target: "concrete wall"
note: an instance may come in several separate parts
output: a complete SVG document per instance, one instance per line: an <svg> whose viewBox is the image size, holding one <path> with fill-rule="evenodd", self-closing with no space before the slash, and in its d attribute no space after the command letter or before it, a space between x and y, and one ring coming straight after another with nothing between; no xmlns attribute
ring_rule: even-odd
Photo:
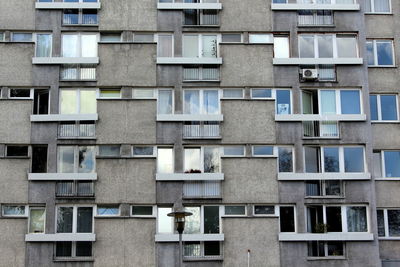
<svg viewBox="0 0 400 267"><path fill-rule="evenodd" d="M34 1L28 0L19 0L17 1L2 1L1 3L2 7L0 11L0 21L1 29L14 30L30 30L34 29L35 17Z"/></svg>
<svg viewBox="0 0 400 267"><path fill-rule="evenodd" d="M0 43L0 62L3 62L0 66L0 84L10 86L32 86L32 58L34 54L34 43Z"/></svg>
<svg viewBox="0 0 400 267"><path fill-rule="evenodd" d="M21 267L25 266L25 240L24 242L25 233L27 233L27 221L25 218L19 219L9 219L4 218L0 220L0 232L2 233L0 236L0 257L1 259L0 266L8 267Z"/></svg>
<svg viewBox="0 0 400 267"><path fill-rule="evenodd" d="M379 241L379 245L380 255L381 259L389 259L393 260L395 259L400 261L400 255L398 252L400 249L400 242L398 241L381 240Z"/></svg>
<svg viewBox="0 0 400 267"><path fill-rule="evenodd" d="M400 199L396 197L397 191L398 193L400 189L400 185L398 181L377 181L375 182L376 192L376 206L380 208L385 207L391 207L396 208L400 207Z"/></svg>
<svg viewBox="0 0 400 267"><path fill-rule="evenodd" d="M28 199L28 186L27 175L30 165L30 159L0 159L0 184L2 185L0 188L1 191L0 196L0 203L27 203Z"/></svg>
<svg viewBox="0 0 400 267"><path fill-rule="evenodd" d="M30 144L30 125L31 127L30 119L30 115L32 112L32 100L24 100L18 101L8 100L0 102L0 114L3 114L0 118L0 142L8 143L13 144Z"/></svg>

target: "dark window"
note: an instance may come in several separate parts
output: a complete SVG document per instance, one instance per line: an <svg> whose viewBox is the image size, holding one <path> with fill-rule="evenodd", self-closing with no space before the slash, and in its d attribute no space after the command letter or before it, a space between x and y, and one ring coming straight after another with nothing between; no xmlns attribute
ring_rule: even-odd
<svg viewBox="0 0 400 267"><path fill-rule="evenodd" d="M152 216L153 214L153 207L151 206L132 206L132 215L141 216Z"/></svg>
<svg viewBox="0 0 400 267"><path fill-rule="evenodd" d="M293 170L293 165L292 150L291 148L283 147L279 147L278 149L279 167L279 172L292 172Z"/></svg>
<svg viewBox="0 0 400 267"><path fill-rule="evenodd" d="M47 171L47 145L45 146L32 146L32 173L46 173Z"/></svg>
<svg viewBox="0 0 400 267"><path fill-rule="evenodd" d="M93 210L93 208L91 207L78 207L77 216L77 232L80 233L91 233L92 231Z"/></svg>
<svg viewBox="0 0 400 267"><path fill-rule="evenodd" d="M6 154L7 157L27 157L28 155L28 146L19 146L7 145L6 150L7 151Z"/></svg>
<svg viewBox="0 0 400 267"><path fill-rule="evenodd" d="M30 96L30 89L10 89L10 97L17 98L29 98Z"/></svg>
<svg viewBox="0 0 400 267"><path fill-rule="evenodd" d="M342 232L341 210L341 207L326 207L326 212L327 228L328 232Z"/></svg>
<svg viewBox="0 0 400 267"><path fill-rule="evenodd" d="M71 257L72 255L72 242L56 242L56 257Z"/></svg>
<svg viewBox="0 0 400 267"><path fill-rule="evenodd" d="M214 233L218 233L220 232L219 227L219 206L204 206L204 232L205 234Z"/></svg>
<svg viewBox="0 0 400 267"><path fill-rule="evenodd" d="M225 206L225 215L245 215L246 213L246 207L244 206Z"/></svg>
<svg viewBox="0 0 400 267"><path fill-rule="evenodd" d="M220 254L220 243L217 241L206 241L208 242L204 242L204 256L219 256Z"/></svg>
<svg viewBox="0 0 400 267"><path fill-rule="evenodd" d="M378 236L385 236L385 230L384 215L384 211L382 210L377 210L377 214L378 230Z"/></svg>
<svg viewBox="0 0 400 267"><path fill-rule="evenodd" d="M254 214L257 215L274 215L275 213L275 207L273 206L257 205L255 206L254 207Z"/></svg>
<svg viewBox="0 0 400 267"><path fill-rule="evenodd" d="M294 207L280 207L280 232L295 232L294 210Z"/></svg>
<svg viewBox="0 0 400 267"><path fill-rule="evenodd" d="M344 255L343 242L337 241L330 241L332 242L327 242L328 250L328 256L342 256Z"/></svg>
<svg viewBox="0 0 400 267"><path fill-rule="evenodd" d="M389 236L396 236L396 237L400 236L400 210L389 210L387 211L388 217L388 221L389 227L388 232L389 230Z"/></svg>
<svg viewBox="0 0 400 267"><path fill-rule="evenodd" d="M34 101L33 114L48 114L49 112L49 91L47 90L34 90Z"/></svg>
<svg viewBox="0 0 400 267"><path fill-rule="evenodd" d="M57 221L57 233L72 233L73 215L73 207L60 207L58 208Z"/></svg>
<svg viewBox="0 0 400 267"><path fill-rule="evenodd" d="M79 257L91 257L92 255L92 242L84 242L80 241L82 242L76 242L76 256Z"/></svg>

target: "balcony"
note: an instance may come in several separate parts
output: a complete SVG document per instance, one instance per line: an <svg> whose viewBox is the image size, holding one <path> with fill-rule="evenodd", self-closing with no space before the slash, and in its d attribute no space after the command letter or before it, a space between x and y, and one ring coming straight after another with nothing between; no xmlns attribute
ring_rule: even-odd
<svg viewBox="0 0 400 267"><path fill-rule="evenodd" d="M183 234L182 236L182 240L183 242L190 241L224 241L224 234ZM179 238L178 234L156 234L155 237L155 242L179 242Z"/></svg>
<svg viewBox="0 0 400 267"><path fill-rule="evenodd" d="M92 81L96 80L96 66L94 65L65 65L67 66L62 66L60 70L60 80L63 81Z"/></svg>
<svg viewBox="0 0 400 267"><path fill-rule="evenodd" d="M58 126L58 136L59 138L72 139L72 138L83 139L88 138L86 139L91 139L95 138L95 124L93 123L77 123L79 124L73 123L63 123Z"/></svg>
<svg viewBox="0 0 400 267"><path fill-rule="evenodd" d="M95 114L56 114L36 115L31 115L30 118L31 122L49 122L70 121L97 121L98 119L98 115L97 113Z"/></svg>
<svg viewBox="0 0 400 267"><path fill-rule="evenodd" d="M183 186L183 198L221 198L221 192L220 183L218 180L217 182L213 181L202 181L198 182L185 182Z"/></svg>
<svg viewBox="0 0 400 267"><path fill-rule="evenodd" d="M306 138L325 138L329 139L334 138L339 138L339 126L338 121L303 121L303 137Z"/></svg>
<svg viewBox="0 0 400 267"><path fill-rule="evenodd" d="M222 4L215 1L214 3L210 3L212 1L208 1L209 3L163 3L158 3L157 5L157 9L164 10L181 10L189 9L205 10L203 9L210 10L221 10L222 8Z"/></svg>
<svg viewBox="0 0 400 267"><path fill-rule="evenodd" d="M32 64L41 65L55 65L74 64L99 64L99 57L33 57L32 60Z"/></svg>
<svg viewBox="0 0 400 267"><path fill-rule="evenodd" d="M278 180L283 181L292 181L315 180L370 180L371 178L371 174L366 172L367 173L355 173L347 172L349 173L344 172L340 173L335 172L315 173L286 173L280 172L282 173L278 173Z"/></svg>
<svg viewBox="0 0 400 267"><path fill-rule="evenodd" d="M276 114L275 117L275 121L366 121L366 115L364 114L323 114L325 115L319 114Z"/></svg>
<svg viewBox="0 0 400 267"><path fill-rule="evenodd" d="M96 239L96 235L93 233L66 233L46 234L42 234L34 233L32 234L26 234L25 237L25 241L28 242L48 242L69 241L85 241L94 242Z"/></svg>
<svg viewBox="0 0 400 267"><path fill-rule="evenodd" d="M101 7L101 3L99 2L36 2L35 4L35 8L38 9L100 9Z"/></svg>
<svg viewBox="0 0 400 267"><path fill-rule="evenodd" d="M75 14L74 11L76 10L65 10L63 16L63 25L68 26L80 25L89 26L97 26L98 24L98 18L97 11L91 12L91 10L86 10L80 11L83 13L79 13L77 9ZM71 11L68 14L67 11Z"/></svg>
<svg viewBox="0 0 400 267"><path fill-rule="evenodd" d="M157 57L157 64L170 65L191 65L196 64L221 65L222 63L222 58L218 57Z"/></svg>
<svg viewBox="0 0 400 267"><path fill-rule="evenodd" d="M157 114L157 121L168 121L175 122L194 121L223 121L223 115L221 114Z"/></svg>
<svg viewBox="0 0 400 267"><path fill-rule="evenodd" d="M91 181L70 181L66 182L58 182L56 185L56 197L59 198L69 198L74 197L79 198L90 197L94 197L94 183Z"/></svg>
<svg viewBox="0 0 400 267"><path fill-rule="evenodd" d="M276 65L362 65L363 63L363 58L273 58L273 64Z"/></svg>
<svg viewBox="0 0 400 267"><path fill-rule="evenodd" d="M97 180L97 173L28 173L28 180L33 181L64 181L83 180Z"/></svg>
<svg viewBox="0 0 400 267"><path fill-rule="evenodd" d="M183 81L219 81L220 79L220 71L218 67L184 67L183 70Z"/></svg>
<svg viewBox="0 0 400 267"><path fill-rule="evenodd" d="M322 234L316 233L279 233L279 241L373 241L374 237L372 233L367 233L351 232L353 233L345 232L337 232L333 233L320 233Z"/></svg>
<svg viewBox="0 0 400 267"><path fill-rule="evenodd" d="M334 24L333 17L333 13L330 11L320 10L322 11L300 11L298 17L298 25L301 26L314 26L312 27L319 26L333 26Z"/></svg>
<svg viewBox="0 0 400 267"><path fill-rule="evenodd" d="M219 181L224 180L224 174L222 173L157 173L156 176L156 181Z"/></svg>
<svg viewBox="0 0 400 267"><path fill-rule="evenodd" d="M271 6L271 10L277 11L281 10L285 11L304 10L327 10L350 11L356 11L360 10L360 5L355 3L354 1L350 1L354 3L344 4L336 4L334 0L330 0L332 1L325 1L328 3L318 3L318 1L311 1L314 3L278 3L272 3Z"/></svg>
<svg viewBox="0 0 400 267"><path fill-rule="evenodd" d="M184 124L183 127L183 138L186 139L216 139L221 138L220 133L220 127L219 123L214 123L216 124Z"/></svg>

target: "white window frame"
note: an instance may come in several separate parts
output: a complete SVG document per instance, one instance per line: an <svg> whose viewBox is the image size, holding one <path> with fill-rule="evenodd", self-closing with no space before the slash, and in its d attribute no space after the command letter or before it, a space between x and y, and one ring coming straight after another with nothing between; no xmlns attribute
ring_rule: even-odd
<svg viewBox="0 0 400 267"><path fill-rule="evenodd" d="M98 43L100 40L100 33L98 32L62 32L61 35L61 53L62 57L66 57L64 56L63 47L63 36L66 35L76 35L77 37L77 47L78 55L75 57L72 58L78 58L83 57L82 54L82 40L81 36L84 35L94 35L96 36L97 52L97 58L99 55L98 47ZM79 0L81 1L83 0Z"/></svg>
<svg viewBox="0 0 400 267"><path fill-rule="evenodd" d="M175 114L175 96L174 91L175 93L174 89L164 88L158 88L160 89L156 89L157 108L157 114L161 114L159 112L159 91L169 91L171 92L172 100L172 105L171 109L172 109L170 114Z"/></svg>
<svg viewBox="0 0 400 267"><path fill-rule="evenodd" d="M225 88L223 89L222 90L221 99L231 100L234 99L244 99L245 97L245 90L242 88ZM228 97L224 96L224 92L229 90L231 91L235 90L236 91L241 91L241 97Z"/></svg>
<svg viewBox="0 0 400 267"><path fill-rule="evenodd" d="M76 204L72 205L68 204L57 204L55 207L56 211L55 212L55 232L59 235L57 227L59 211L60 206L61 207L72 207L73 209L72 228L72 232L69 234L83 234L77 232L77 222L78 218L77 214L78 210L78 207L83 207L92 208L92 229L91 233L94 233L95 216L97 213L96 205L84 204Z"/></svg>
<svg viewBox="0 0 400 267"><path fill-rule="evenodd" d="M370 2L371 10L372 11L366 11L365 14L392 14L392 5L391 0L387 0L389 1L389 11L387 12L375 12L375 5L374 0L365 0Z"/></svg>
<svg viewBox="0 0 400 267"><path fill-rule="evenodd" d="M204 99L204 91L217 91L218 97L218 113L216 114L221 114L221 96L222 94L221 89L216 88L212 88L196 89L183 88L182 99L183 106L182 111L183 109L183 114L195 115L197 114L185 113L184 114L185 96L185 92L190 91L199 91L199 114L206 115L208 115L209 114L205 112Z"/></svg>
<svg viewBox="0 0 400 267"><path fill-rule="evenodd" d="M253 100L275 100L276 98L276 93L273 88L251 88L250 91L250 98ZM271 90L271 96L269 97L254 97L253 95L253 91L257 91L255 90Z"/></svg>
<svg viewBox="0 0 400 267"><path fill-rule="evenodd" d="M116 99L122 99L122 90L119 88L99 88L96 93L97 97L95 98L100 99L111 99L109 100ZM101 96L101 91L104 91L102 90L107 91L119 91L119 97L107 97Z"/></svg>
<svg viewBox="0 0 400 267"><path fill-rule="evenodd" d="M267 204L255 204L253 205L252 206L252 213L254 217L279 217L279 205ZM255 207L258 206L273 206L274 208L274 214L256 214L255 211Z"/></svg>
<svg viewBox="0 0 400 267"><path fill-rule="evenodd" d="M29 207L28 205L20 204L2 204L1 207L1 213L2 217L29 217ZM13 206L24 207L24 214L20 215L5 215L4 212L4 207L8 207L6 206Z"/></svg>
<svg viewBox="0 0 400 267"><path fill-rule="evenodd" d="M221 34L215 33L184 33L182 36L182 56L183 54L185 44L184 40L184 36L197 36L198 46L197 57L195 58L207 58L202 55L203 53L203 37L206 36L216 36L217 43L216 44L217 49L216 54L216 58L219 58L220 56L220 46L222 37Z"/></svg>
<svg viewBox="0 0 400 267"><path fill-rule="evenodd" d="M385 152L397 152L400 150L382 150L381 152L380 150L381 156L381 163L382 177L384 178L391 179L396 178L400 178L400 177L387 177L386 174L385 157Z"/></svg>
<svg viewBox="0 0 400 267"><path fill-rule="evenodd" d="M219 148L219 172L216 173L221 173L222 171L222 161L223 151L222 147L215 146L209 145L211 146L185 146L183 150L183 156L182 154L183 162L183 166L185 170L185 149L200 149L200 170L204 175L204 150L206 147ZM236 157L235 155L234 157ZM240 157L242 157L241 155Z"/></svg>
<svg viewBox="0 0 400 267"><path fill-rule="evenodd" d="M284 145L278 145L274 147L274 154L276 154L277 160L277 172L280 173L281 173L279 170L279 148L290 148L292 153L292 170L291 172L281 172L283 173L295 173L295 169L296 167L295 162L296 164L295 157L296 157L295 154L294 146Z"/></svg>
<svg viewBox="0 0 400 267"><path fill-rule="evenodd" d="M273 33L249 33L249 39L248 43L253 45L254 44L272 44L272 46L274 42L274 38ZM263 35L270 36L268 37L272 40L265 42L251 42L250 40L252 35L256 36L255 35L261 36Z"/></svg>
<svg viewBox="0 0 400 267"><path fill-rule="evenodd" d="M45 234L46 232L46 214L47 210L45 206L29 206L28 208L28 212L29 210L27 217L28 215L28 233L31 234ZM31 209L44 209L45 215L43 230L43 232L39 233L30 232L31 213Z"/></svg>
<svg viewBox="0 0 400 267"><path fill-rule="evenodd" d="M221 148L221 159L222 157L226 158L230 158L245 157L246 155L246 149L245 145L226 145ZM226 148L229 147L231 148L234 147L236 148L241 147L243 153L239 155L225 154L225 148Z"/></svg>
<svg viewBox="0 0 400 267"><path fill-rule="evenodd" d="M76 109L74 114L83 114L85 113L81 113L81 91L94 91L96 95L96 114L97 112L97 99L99 95L98 89L96 88L60 88L59 91L59 111L61 115L62 101L62 91L75 91L76 93L76 102L77 104Z"/></svg>
<svg viewBox="0 0 400 267"><path fill-rule="evenodd" d="M224 205L223 208L223 213L222 217L247 217L248 215L248 209L247 205L243 204L231 204L227 205ZM243 214L226 214L226 207L238 207L236 206L243 207L244 207L245 213Z"/></svg>
<svg viewBox="0 0 400 267"><path fill-rule="evenodd" d="M377 98L377 111L378 119L376 120L372 120L372 115L371 118L371 122L376 123L374 122L378 122L391 123L400 121L399 115L400 117L399 110L398 94L393 92L393 94L370 94L370 96L375 95ZM381 97L382 95L384 96L386 95L395 96L396 104L396 110L397 120L382 120L382 116L381 101Z"/></svg>
<svg viewBox="0 0 400 267"><path fill-rule="evenodd" d="M143 145L133 145L131 148L132 157L137 158L157 158L157 147L152 145L147 145L149 146ZM153 148L153 152L152 155L135 155L134 150L135 147L151 147Z"/></svg>
<svg viewBox="0 0 400 267"><path fill-rule="evenodd" d="M137 205L130 205L130 216L136 218L157 218L157 206L155 205L148 205L141 204ZM133 207L139 207L137 206L148 207L152 207L152 214L150 215L134 215L133 212Z"/></svg>
<svg viewBox="0 0 400 267"><path fill-rule="evenodd" d="M209 207L210 206L214 206L219 207L219 233L214 233L217 234L221 234L223 233L222 222L223 222L222 220L225 215L224 216L225 212L224 207L223 205L215 205L211 204L209 205L205 204L201 205L191 205L189 204L184 207L200 207L200 234L206 234L208 233L204 233L204 224L205 226L204 217L204 208L205 206ZM237 217L237 215L234 215L234 217ZM175 228L173 232L175 233ZM247 210L246 208L246 212L247 214ZM243 217L243 214L242 216L239 217ZM192 234L187 234L190 235Z"/></svg>
<svg viewBox="0 0 400 267"><path fill-rule="evenodd" d="M374 64L372 65L368 65L368 67L395 67L396 65L396 55L394 47L394 41L391 39L367 39L365 44L372 43L373 48ZM393 64L391 65L379 65L378 62L378 58L377 43L391 43L392 53L392 58Z"/></svg>
<svg viewBox="0 0 400 267"><path fill-rule="evenodd" d="M34 97L34 89L32 88L9 88L8 93L8 98L11 99L33 99ZM30 90L30 96L28 97L11 97L11 90Z"/></svg>
<svg viewBox="0 0 400 267"><path fill-rule="evenodd" d="M172 51L171 55L173 55L170 57L175 57L175 47L174 49L175 44L175 40L174 33L156 33L158 34L154 34L154 40L157 44L157 57L160 57L160 55L158 55L159 36L172 36Z"/></svg>
<svg viewBox="0 0 400 267"><path fill-rule="evenodd" d="M156 93L156 89L152 88L133 88L132 91L132 98L135 99L156 99L157 97ZM143 96L143 97L135 95L136 94L134 93L140 91L151 91L152 95L153 96Z"/></svg>
<svg viewBox="0 0 400 267"><path fill-rule="evenodd" d="M82 147L93 147L95 148L94 152L95 154L96 155L97 150L95 145L58 145L57 148L57 172L60 173L60 162L61 162L59 150L60 147L73 147L74 149L74 172L72 173L78 173L79 167L79 148ZM95 156L94 157L94 165L93 169L95 173L96 170L96 156Z"/></svg>
<svg viewBox="0 0 400 267"><path fill-rule="evenodd" d="M37 54L37 46L38 44L37 39L37 35L50 35L50 40L51 44L50 51L50 57L52 57L53 47L53 39L52 32L36 32L38 33L33 33L32 36L32 40L35 44L35 50L34 54L36 58Z"/></svg>
<svg viewBox="0 0 400 267"><path fill-rule="evenodd" d="M383 236L379 236L378 234L378 239L389 239L400 240L400 236L390 236L389 233L389 228L388 211L391 210L400 211L400 208L377 208L377 212L378 210L382 210L383 211L384 221L384 229L385 235Z"/></svg>
<svg viewBox="0 0 400 267"><path fill-rule="evenodd" d="M294 205L278 205L276 206L277 210L277 215L279 219L279 233L286 233L286 232L281 232L280 225L281 216L280 215L280 207L292 207L294 212L293 215L294 213L294 232L290 232L291 233L297 233L298 231L297 217L297 213L296 206Z"/></svg>
<svg viewBox="0 0 400 267"><path fill-rule="evenodd" d="M168 209L166 208L170 209L170 212L173 212L173 207L171 206L156 206L156 233L159 234L166 235L170 234L174 234L175 232L175 224L172 217L169 218L171 222L171 227L170 232L159 232L159 217L160 219L159 212L159 208L163 208Z"/></svg>
<svg viewBox="0 0 400 267"><path fill-rule="evenodd" d="M121 209L119 204L114 205L112 204L98 204L94 207L95 211L95 217L116 217L121 216ZM106 206L112 207L117 206L118 208L118 214L113 214L109 215L111 214L103 215L98 213L98 208L101 207L108 207Z"/></svg>
<svg viewBox="0 0 400 267"><path fill-rule="evenodd" d="M251 148L251 153L252 157L270 158L274 158L278 156L278 152L277 147L273 146L275 145L271 145L265 144L267 145L258 144L256 145L252 145ZM271 155L267 154L257 155L254 154L254 148L256 147L272 147L273 151Z"/></svg>

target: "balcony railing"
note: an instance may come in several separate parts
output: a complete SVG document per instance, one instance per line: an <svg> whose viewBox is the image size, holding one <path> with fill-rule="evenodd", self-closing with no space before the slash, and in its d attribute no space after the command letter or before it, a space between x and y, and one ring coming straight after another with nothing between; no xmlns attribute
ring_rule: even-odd
<svg viewBox="0 0 400 267"><path fill-rule="evenodd" d="M98 24L98 18L97 14L82 14L82 24L89 25L94 25Z"/></svg>
<svg viewBox="0 0 400 267"><path fill-rule="evenodd" d="M220 137L220 129L219 124L188 124L183 126L183 137L186 138L216 138Z"/></svg>
<svg viewBox="0 0 400 267"><path fill-rule="evenodd" d="M56 185L56 197L93 197L94 195L94 183L90 181L73 181L69 182L58 182Z"/></svg>
<svg viewBox="0 0 400 267"><path fill-rule="evenodd" d="M63 66L60 71L60 79L63 80L95 80L96 78L96 67L92 65L87 65L89 66Z"/></svg>
<svg viewBox="0 0 400 267"><path fill-rule="evenodd" d="M221 192L220 187L220 182L214 182L206 181L204 182L185 182L183 188L183 196L186 198L216 198L220 197Z"/></svg>
<svg viewBox="0 0 400 267"><path fill-rule="evenodd" d="M332 25L334 24L333 17L333 13L330 11L315 11L311 12L305 11L300 11L298 17L298 24L301 26L315 26L328 25Z"/></svg>
<svg viewBox="0 0 400 267"><path fill-rule="evenodd" d="M68 137L83 138L88 138L95 137L95 124L77 124L73 123L75 124L60 124L58 129L59 137L68 138Z"/></svg>
<svg viewBox="0 0 400 267"><path fill-rule="evenodd" d="M199 80L206 81L217 81L220 79L220 75L219 68L215 67L209 68L204 67L202 68L184 68L183 71L183 80L187 81L191 81L191 80L195 81Z"/></svg>
<svg viewBox="0 0 400 267"><path fill-rule="evenodd" d="M303 131L304 137L313 138L338 138L339 136L339 131L338 122L336 121L303 121Z"/></svg>
<svg viewBox="0 0 400 267"><path fill-rule="evenodd" d="M63 24L66 25L78 25L82 24L85 25L97 25L98 23L98 15L96 14L65 14L64 12L63 19Z"/></svg>

